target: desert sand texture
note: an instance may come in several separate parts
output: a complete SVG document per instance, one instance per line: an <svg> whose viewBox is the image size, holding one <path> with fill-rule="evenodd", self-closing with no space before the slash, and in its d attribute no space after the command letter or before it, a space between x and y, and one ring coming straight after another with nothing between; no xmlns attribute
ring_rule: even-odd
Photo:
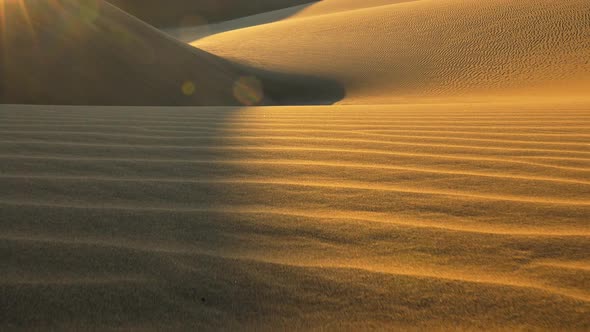
<svg viewBox="0 0 590 332"><path fill-rule="evenodd" d="M457 329L587 329L590 323L590 175L590 114L586 107L532 107L528 105L447 105L357 106L226 108L136 108L3 106L0 127L1 236L4 270L1 278L3 327L46 328L226 329L378 329L401 328Z"/></svg>
<svg viewBox="0 0 590 332"><path fill-rule="evenodd" d="M227 8L226 18L243 17L204 26L169 26L163 31L105 2L64 0L32 1L0 0L1 46L0 79L0 331L186 331L197 330L308 331L421 330L444 331L586 331L590 329L590 97L590 5L587 1L327 0L312 3L280 1L270 9L263 0L245 9ZM182 13L187 2L167 2L169 12Z"/></svg>
<svg viewBox="0 0 590 332"><path fill-rule="evenodd" d="M266 70L313 75L338 82L347 92L341 104L374 104L430 102L503 101L546 98L587 98L590 85L590 2L584 0L550 1L539 2L527 0L519 1L495 0L477 1L447 0L387 1L382 0L362 1L325 0L311 6L291 9L292 17L273 22L272 17L259 16L260 23L269 23L245 28L240 20L229 22L213 30L223 32L194 41L193 45L225 58ZM256 19L245 18L248 25L255 25ZM279 18L286 15L280 11L275 13ZM232 27L240 29L224 32Z"/></svg>

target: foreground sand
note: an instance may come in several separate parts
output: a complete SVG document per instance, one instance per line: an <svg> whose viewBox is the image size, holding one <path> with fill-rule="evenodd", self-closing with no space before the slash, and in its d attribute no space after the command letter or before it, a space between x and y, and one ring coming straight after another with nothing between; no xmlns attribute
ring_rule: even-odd
<svg viewBox="0 0 590 332"><path fill-rule="evenodd" d="M0 262L0 329L25 328L192 328L380 328L405 327L445 329L545 329L584 330L590 328L590 113L585 105L456 105L354 106L241 108L138 108L1 106L0 111Z"/></svg>

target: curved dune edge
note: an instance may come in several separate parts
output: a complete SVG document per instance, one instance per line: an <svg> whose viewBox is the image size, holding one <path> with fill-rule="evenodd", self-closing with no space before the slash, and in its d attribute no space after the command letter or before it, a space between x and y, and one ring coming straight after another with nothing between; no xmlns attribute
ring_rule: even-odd
<svg viewBox="0 0 590 332"><path fill-rule="evenodd" d="M158 27L192 25L204 25L219 22L270 11L278 10L282 8L296 6L316 1L318 0L261 0L244 2L239 0L202 0L198 1L184 0L168 0L164 6L160 0L106 0L114 5L148 23Z"/></svg>
<svg viewBox="0 0 590 332"><path fill-rule="evenodd" d="M242 78L249 75L226 61L208 53L188 46L101 0L84 1L68 0L38 1L34 0L2 1L0 57L0 104L81 105L236 105L244 105L243 91L249 91L248 102L255 104L267 104L270 99L251 90Z"/></svg>
<svg viewBox="0 0 590 332"><path fill-rule="evenodd" d="M586 37L590 32L590 20L586 14L590 9L590 4L583 0L572 0L539 4L535 1L494 1L470 2L454 0L424 0L389 4L377 3L374 8L369 1L365 8L346 9L346 2L326 0L305 9L291 18L267 24L221 33L195 41L192 45L223 57L261 69L318 76L334 80L344 87L346 94L343 104L372 104L463 101L558 100L562 98L588 100L586 92L590 86L590 66L587 55L590 51L590 45ZM314 6L323 9L314 14Z"/></svg>

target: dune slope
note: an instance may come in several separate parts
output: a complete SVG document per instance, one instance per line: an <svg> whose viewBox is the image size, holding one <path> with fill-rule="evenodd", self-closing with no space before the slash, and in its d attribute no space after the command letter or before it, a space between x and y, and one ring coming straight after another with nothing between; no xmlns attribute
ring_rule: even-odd
<svg viewBox="0 0 590 332"><path fill-rule="evenodd" d="M586 330L590 324L590 113L585 105L458 105L226 108L140 108L3 106L0 112L0 255L3 266L0 278L0 327L4 329L174 329L339 330L399 328L490 330Z"/></svg>
<svg viewBox="0 0 590 332"><path fill-rule="evenodd" d="M61 330L138 331L245 330L516 330L590 330L590 110L585 88L590 87L590 6L587 1L476 0L327 0L217 24L212 34L187 46L113 6L97 0L0 1L0 103L146 105L233 105L221 107L173 107L0 105L0 331ZM244 107L256 103L331 103L344 97L341 102L361 105ZM242 2L262 10L270 1ZM182 11L177 2L167 14Z"/></svg>
<svg viewBox="0 0 590 332"><path fill-rule="evenodd" d="M22 1L2 1L0 20L2 31L0 46L0 103L42 104L131 105L238 105L242 103L234 95L236 84L242 75L240 71L215 56L183 44L101 0L83 1L65 0L43 1L26 0Z"/></svg>
<svg viewBox="0 0 590 332"><path fill-rule="evenodd" d="M169 0L165 1L159 0L108 0L109 2L144 21L156 26L160 27L184 25L199 25L234 19L255 14L308 3L318 1L316 0L256 0L252 1L228 0Z"/></svg>
<svg viewBox="0 0 590 332"><path fill-rule="evenodd" d="M350 2L345 0L325 0L297 12L287 19L267 24L225 32L195 41L193 45L227 58L259 68L319 76L335 80L345 88L347 97L343 102L354 104L429 101L486 101L502 99L508 100L542 96L549 98L586 98L590 82L590 2L583 0L551 1L540 2L531 0L517 1L499 0L481 1L439 0ZM227 22L224 30L229 30L231 26L242 27L240 21ZM268 17L260 16L261 22L269 21ZM248 18L250 26L255 24L254 18Z"/></svg>

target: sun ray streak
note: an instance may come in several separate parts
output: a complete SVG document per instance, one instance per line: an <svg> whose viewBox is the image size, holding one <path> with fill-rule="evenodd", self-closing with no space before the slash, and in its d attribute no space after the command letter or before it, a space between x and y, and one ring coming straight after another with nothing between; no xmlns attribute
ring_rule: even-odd
<svg viewBox="0 0 590 332"><path fill-rule="evenodd" d="M7 46L8 42L7 38L6 19L6 14L5 2L0 0L0 31L1 29L0 36L0 70L4 66L8 56L7 51ZM4 78L0 76L0 96L3 92Z"/></svg>
<svg viewBox="0 0 590 332"><path fill-rule="evenodd" d="M36 42L37 38L34 26L26 6L25 2L24 1L26 0L17 0L17 3L20 8L22 15L26 22L31 34L31 36L33 39L33 45L36 45Z"/></svg>
<svg viewBox="0 0 590 332"><path fill-rule="evenodd" d="M6 15L5 14L6 10L5 7L5 3L4 1L0 1L0 29L2 30L1 35L2 33L2 47L4 50L4 46L6 43L6 26L5 19Z"/></svg>

